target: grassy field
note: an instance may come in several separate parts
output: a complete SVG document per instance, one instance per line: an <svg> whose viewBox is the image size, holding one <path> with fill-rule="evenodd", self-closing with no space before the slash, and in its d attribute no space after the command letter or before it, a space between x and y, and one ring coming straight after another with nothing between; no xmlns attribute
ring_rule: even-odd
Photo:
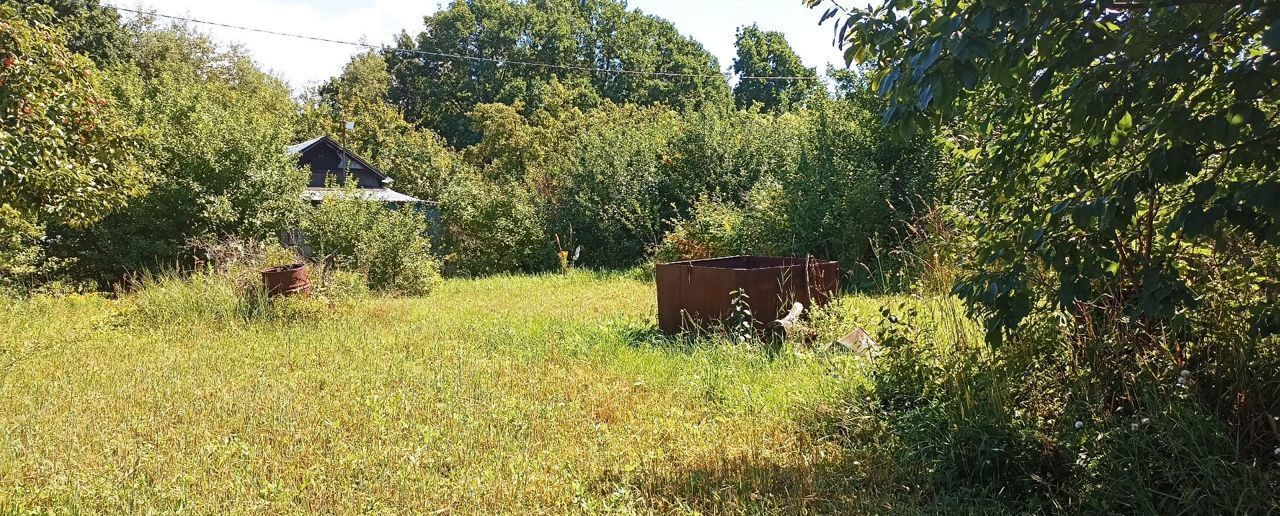
<svg viewBox="0 0 1280 516"><path fill-rule="evenodd" d="M651 282L622 274L576 273L568 276L512 277L449 281L427 298L366 300L296 308L295 313L245 320L215 283L171 282L116 300L91 297L36 299L0 307L9 313L0 320L0 509L62 512L331 513L652 512L882 512L912 495L888 488L894 467L873 443L851 448L830 438L834 408L863 382L858 358L788 351L772 359L758 349L721 343L673 342L654 332L655 296ZM883 299L845 298L845 314L875 314Z"/></svg>

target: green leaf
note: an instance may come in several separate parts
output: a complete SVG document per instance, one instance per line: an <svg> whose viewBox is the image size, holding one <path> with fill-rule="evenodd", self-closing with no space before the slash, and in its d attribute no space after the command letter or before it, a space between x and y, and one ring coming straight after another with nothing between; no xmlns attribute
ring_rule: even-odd
<svg viewBox="0 0 1280 516"><path fill-rule="evenodd" d="M974 18L974 27L982 32L988 32L993 25L995 12L991 7L985 7L980 10Z"/></svg>

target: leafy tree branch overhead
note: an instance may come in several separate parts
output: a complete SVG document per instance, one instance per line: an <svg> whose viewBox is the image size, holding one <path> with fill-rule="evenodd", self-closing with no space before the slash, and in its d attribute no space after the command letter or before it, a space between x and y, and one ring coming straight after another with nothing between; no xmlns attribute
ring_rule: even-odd
<svg viewBox="0 0 1280 516"><path fill-rule="evenodd" d="M1015 327L1038 303L1051 302L1077 313L1094 303L1118 302L1145 326L1181 328L1184 311L1198 301L1194 284L1199 250L1222 251L1237 241L1273 254L1280 243L1280 129L1276 125L1280 102L1280 5L1259 0L1178 2L1042 1L1022 3L984 0L971 2L890 2L871 8L828 7L822 19L832 21L847 60L869 68L873 86L888 102L882 118L903 138L930 127L952 134L969 171L966 183L982 216L976 269L955 291L987 313L991 338ZM1275 332L1274 299L1262 296L1250 315L1259 331ZM1275 292L1272 280L1256 278L1264 292ZM1037 289L1040 278L1052 285Z"/></svg>

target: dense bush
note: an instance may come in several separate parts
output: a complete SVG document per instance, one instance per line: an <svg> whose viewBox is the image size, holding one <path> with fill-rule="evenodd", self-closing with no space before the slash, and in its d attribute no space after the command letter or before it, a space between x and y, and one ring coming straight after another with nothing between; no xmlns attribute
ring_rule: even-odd
<svg viewBox="0 0 1280 516"><path fill-rule="evenodd" d="M124 205L130 197L144 190L147 182L134 156L136 133L102 86L98 70L90 61L66 48L66 34L54 23L52 12L37 6L26 6L21 13L8 4L0 4L0 290L19 285L30 289L37 277L56 272L58 263L47 256L50 226L83 228Z"/></svg>
<svg viewBox="0 0 1280 516"><path fill-rule="evenodd" d="M445 252L444 260L449 272L467 274L488 274L501 272L550 270L556 263L554 241L547 233L543 213L531 192L516 185L487 182L473 175L459 175L450 184L439 204L443 225L441 238Z"/></svg>
<svg viewBox="0 0 1280 516"><path fill-rule="evenodd" d="M571 161L566 164L562 176L566 183L557 196L549 199L550 231L564 239L572 235L572 241L565 241L565 247L582 246L581 262L595 266L633 266L661 236L665 229L664 215L675 200L664 196L664 184L669 176L662 162L670 141L678 129L678 118L673 112L663 109L607 104L586 115L572 141Z"/></svg>
<svg viewBox="0 0 1280 516"><path fill-rule="evenodd" d="M880 316L859 316L879 341L868 372L874 386L849 398L849 417L884 421L896 444L890 449L898 466L896 482L928 495L924 502L942 512L963 512L978 508L1023 513L1052 508L1062 511L1154 514L1189 510L1204 513L1265 513L1277 506L1272 450L1260 461L1252 457L1248 444L1232 439L1228 423L1205 412L1196 399L1210 387L1214 374L1160 355L1143 356L1140 370L1127 370L1100 345L1063 329L1058 318L1037 318L1026 331L996 351L985 347L979 325L965 316L957 302L909 301L883 308ZM1125 398L1112 397L1108 381L1120 377L1129 391Z"/></svg>
<svg viewBox="0 0 1280 516"><path fill-rule="evenodd" d="M107 82L113 95L145 136L138 158L154 180L149 192L84 232L71 232L63 254L83 256L84 274L106 280L117 279L122 273L186 263L191 257L185 246L189 240L205 236L235 234L264 240L295 223L306 179L283 149L291 143L298 111L284 83L255 68L249 57L239 50L220 50L209 38L182 27L141 26L133 28L134 60L109 70Z"/></svg>
<svg viewBox="0 0 1280 516"><path fill-rule="evenodd" d="M714 254L760 253L816 256L840 260L848 271L863 271L858 278L864 285L904 265L887 251L898 248L907 240L910 225L938 200L937 178L947 172L947 160L936 143L924 137L905 144L895 143L882 131L865 98L851 97L817 103L813 109L776 117L761 117L747 113L738 114L735 124L714 120L692 129L681 138L698 140L678 157L683 166L673 169L673 179L696 178L705 184L686 183L687 189L708 195L707 205L680 219L661 247L659 259L700 257L707 252ZM735 217L739 219L728 230L708 230ZM712 171L701 177L696 170ZM742 140L725 142L728 137Z"/></svg>
<svg viewBox="0 0 1280 516"><path fill-rule="evenodd" d="M382 203L366 200L357 190L348 188L304 214L301 226L304 236L304 245L310 249L313 258L327 265L357 271L364 275L370 288L377 291L410 295L423 295L430 292L440 281L439 263L432 252L425 215L408 206L392 209Z"/></svg>

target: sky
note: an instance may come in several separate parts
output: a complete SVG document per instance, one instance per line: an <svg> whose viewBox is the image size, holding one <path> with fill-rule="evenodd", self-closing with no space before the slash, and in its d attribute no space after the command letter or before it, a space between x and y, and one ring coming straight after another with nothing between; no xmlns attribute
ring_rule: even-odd
<svg viewBox="0 0 1280 516"><path fill-rule="evenodd" d="M413 34L421 30L423 17L439 9L443 0L105 0L105 4L234 25L379 45L387 43L403 29ZM830 23L818 26L821 10L810 10L799 0L628 0L629 7L670 20L682 34L693 37L719 58L722 68L727 69L733 62L735 32L738 27L755 23L763 29L783 32L804 63L822 73L828 64L842 64L841 53L834 47ZM296 92L317 84L338 73L350 57L361 50L357 47L298 39L203 25L198 28L222 42L242 44L260 65L285 80Z"/></svg>

